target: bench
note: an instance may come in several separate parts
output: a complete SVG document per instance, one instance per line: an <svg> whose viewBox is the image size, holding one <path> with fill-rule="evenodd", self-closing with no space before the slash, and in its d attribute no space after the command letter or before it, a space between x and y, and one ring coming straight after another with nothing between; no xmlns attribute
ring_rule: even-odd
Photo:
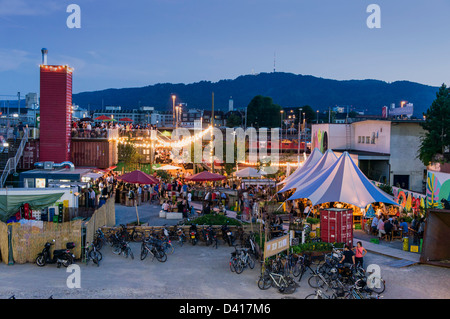
<svg viewBox="0 0 450 319"><path fill-rule="evenodd" d="M166 212L166 219L183 219L183 213L181 212Z"/></svg>

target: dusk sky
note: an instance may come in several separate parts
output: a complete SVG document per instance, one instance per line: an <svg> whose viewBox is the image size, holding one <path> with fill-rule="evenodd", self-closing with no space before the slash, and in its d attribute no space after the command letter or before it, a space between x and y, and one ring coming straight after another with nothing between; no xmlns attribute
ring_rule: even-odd
<svg viewBox="0 0 450 319"><path fill-rule="evenodd" d="M39 65L41 61L41 48L48 48L48 64L67 64L74 67L73 93L111 88L137 87L162 83L191 83L204 80L216 82L222 79L233 79L241 75L273 71L274 53L276 54L276 71L308 75L340 80L361 79L376 79L391 82L403 79L439 87L443 82L450 86L450 0L444 0L247 0L140 0L118 1L94 0L0 0L0 95L15 95L19 91L24 95L29 92L39 92ZM65 10L71 2L81 7L81 28L69 29L65 23L70 14ZM381 9L381 29L369 29L366 22L370 14L365 11L370 4L378 4Z"/></svg>

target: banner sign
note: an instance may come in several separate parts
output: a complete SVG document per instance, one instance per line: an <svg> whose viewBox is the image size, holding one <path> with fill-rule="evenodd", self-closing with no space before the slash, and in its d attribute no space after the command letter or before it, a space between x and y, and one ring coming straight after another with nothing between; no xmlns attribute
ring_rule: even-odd
<svg viewBox="0 0 450 319"><path fill-rule="evenodd" d="M285 250L288 250L290 246L290 236L289 234L282 237L279 237L265 243L264 252L264 258L267 258L277 254Z"/></svg>

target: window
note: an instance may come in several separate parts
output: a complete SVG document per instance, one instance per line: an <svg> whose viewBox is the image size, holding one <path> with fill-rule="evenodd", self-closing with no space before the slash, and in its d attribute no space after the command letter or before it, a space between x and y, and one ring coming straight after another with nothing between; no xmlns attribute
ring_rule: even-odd
<svg viewBox="0 0 450 319"><path fill-rule="evenodd" d="M368 136L366 136L366 144L370 144L370 137Z"/></svg>
<svg viewBox="0 0 450 319"><path fill-rule="evenodd" d="M361 143L361 136L358 136L358 143Z"/></svg>
<svg viewBox="0 0 450 319"><path fill-rule="evenodd" d="M365 141L364 136L361 136L361 143L363 143L364 145Z"/></svg>

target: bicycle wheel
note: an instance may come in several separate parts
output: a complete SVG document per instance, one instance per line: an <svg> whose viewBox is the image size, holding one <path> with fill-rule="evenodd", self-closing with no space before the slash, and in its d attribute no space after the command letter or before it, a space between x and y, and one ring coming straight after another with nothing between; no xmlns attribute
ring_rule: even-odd
<svg viewBox="0 0 450 319"><path fill-rule="evenodd" d="M308 280L308 284L313 288L321 288L325 286L326 284L321 277L320 277L316 275L312 275Z"/></svg>
<svg viewBox="0 0 450 319"><path fill-rule="evenodd" d="M94 263L98 264L98 263L101 259L100 254L101 256L100 252L92 250L89 252L89 256L91 260L92 259Z"/></svg>
<svg viewBox="0 0 450 319"><path fill-rule="evenodd" d="M263 275L261 275L258 281L258 286L261 290L265 290L269 289L272 285L272 280L270 276L265 274Z"/></svg>
<svg viewBox="0 0 450 319"><path fill-rule="evenodd" d="M135 242L139 242L142 241L143 237L144 237L143 233L142 233L138 231L139 232L135 232L134 231L133 236L132 240Z"/></svg>
<svg viewBox="0 0 450 319"><path fill-rule="evenodd" d="M286 286L284 292L286 294L291 294L295 292L297 288L297 284L293 281L291 277L287 276L285 278L287 284L287 288Z"/></svg>
<svg viewBox="0 0 450 319"><path fill-rule="evenodd" d="M305 297L305 299L322 299L318 294L314 293L315 294L311 294Z"/></svg>
<svg viewBox="0 0 450 319"><path fill-rule="evenodd" d="M233 258L231 258L229 264L230 264L230 268L231 272L235 272L235 270Z"/></svg>
<svg viewBox="0 0 450 319"><path fill-rule="evenodd" d="M131 258L132 259L134 259L134 255L133 252L132 252L130 247L127 247L126 250L126 257L127 259L129 255Z"/></svg>
<svg viewBox="0 0 450 319"><path fill-rule="evenodd" d="M172 244L168 242L165 242L163 248L164 246L164 252L167 254L172 254L174 252L174 248Z"/></svg>
<svg viewBox="0 0 450 319"><path fill-rule="evenodd" d="M118 243L114 244L113 244L112 248L112 252L117 255L119 255L122 251L121 245Z"/></svg>
<svg viewBox="0 0 450 319"><path fill-rule="evenodd" d="M147 257L148 253L148 250L146 246L145 245L141 245L141 250L140 259L143 260Z"/></svg>
<svg viewBox="0 0 450 319"><path fill-rule="evenodd" d="M250 269L254 269L255 265L255 261L249 254L248 258L248 262L247 262L250 268Z"/></svg>
<svg viewBox="0 0 450 319"><path fill-rule="evenodd" d="M368 288L375 293L380 294L384 292L385 290L385 281L381 278L374 277L372 280L372 284L373 288Z"/></svg>
<svg viewBox="0 0 450 319"><path fill-rule="evenodd" d="M167 255L163 252L165 251L161 251L157 250L155 254L156 259L160 262L165 262L167 259Z"/></svg>
<svg viewBox="0 0 450 319"><path fill-rule="evenodd" d="M237 259L234 266L235 268L236 273L239 274L243 272L244 268L244 266L241 260Z"/></svg>

